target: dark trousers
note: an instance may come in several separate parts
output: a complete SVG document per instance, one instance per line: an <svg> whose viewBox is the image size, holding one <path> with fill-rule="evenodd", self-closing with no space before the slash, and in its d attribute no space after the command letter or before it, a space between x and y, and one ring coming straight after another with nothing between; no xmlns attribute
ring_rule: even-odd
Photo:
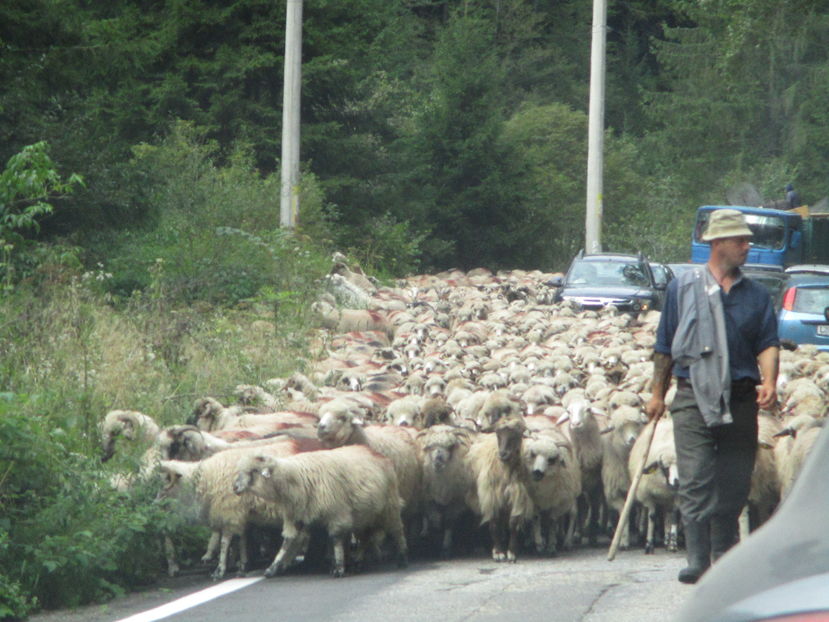
<svg viewBox="0 0 829 622"><path fill-rule="evenodd" d="M683 382L679 387L671 407L671 415L673 419L679 481L678 504L684 520L706 522L714 518L729 522L737 519L748 498L757 447L757 417L756 390L753 383L733 384L730 407L734 423L711 427L706 425L694 399L693 388Z"/></svg>

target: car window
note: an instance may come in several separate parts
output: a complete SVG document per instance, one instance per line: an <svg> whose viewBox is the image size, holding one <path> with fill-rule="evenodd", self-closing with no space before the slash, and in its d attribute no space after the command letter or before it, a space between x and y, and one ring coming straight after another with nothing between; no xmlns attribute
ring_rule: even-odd
<svg viewBox="0 0 829 622"><path fill-rule="evenodd" d="M793 311L805 313L823 314L824 310L829 304L829 285L821 287L798 288L793 307Z"/></svg>
<svg viewBox="0 0 829 622"><path fill-rule="evenodd" d="M635 263L628 263L616 261L601 262L597 261L583 261L574 265L568 278L568 284L575 285L588 284L592 286L625 286L650 287L650 281L643 265Z"/></svg>

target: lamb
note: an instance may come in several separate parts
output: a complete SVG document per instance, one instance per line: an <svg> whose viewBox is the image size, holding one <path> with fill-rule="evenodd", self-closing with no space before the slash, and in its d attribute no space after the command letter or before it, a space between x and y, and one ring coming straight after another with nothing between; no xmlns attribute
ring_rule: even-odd
<svg viewBox="0 0 829 622"><path fill-rule="evenodd" d="M534 517L535 508L526 485L526 475L522 460L522 439L526 427L522 419L515 417L498 420L495 425L495 432L481 435L471 446L467 458L476 483L474 496L470 497L469 504L481 518L481 523L488 523L493 546L492 557L495 562L507 561L515 563L520 529ZM505 546L506 534L508 538Z"/></svg>
<svg viewBox="0 0 829 622"><path fill-rule="evenodd" d="M235 471L233 490L240 498L255 497L266 501L271 510L280 514L283 522L283 543L274 560L265 572L265 576L270 577L283 573L293 561L300 549L307 527L312 524L322 524L333 543L334 555L332 576L341 577L345 574L345 542L352 534L356 535L363 548L367 542L378 542L380 537L389 535L395 543L399 566L407 565L407 546L401 518L402 501L397 488L397 481L389 460L365 446L356 445L280 458L263 455L249 455L239 463Z"/></svg>
<svg viewBox="0 0 829 622"><path fill-rule="evenodd" d="M442 424L430 427L420 432L417 437L423 456L423 496L425 508L425 517L429 525L444 530L441 545L441 556L447 560L451 554L453 531L458 519L466 509L466 504L475 483L466 458L475 435L467 429Z"/></svg>
<svg viewBox="0 0 829 622"><path fill-rule="evenodd" d="M676 495L679 483L678 477L676 447L674 443L672 418L667 415L657 421L653 439L646 460L644 456L648 435L644 434L639 435L630 452L628 466L630 479L633 480L644 460L643 474L636 492L636 500L642 504L646 511L647 526L645 544L645 554L653 553L655 549L655 528L659 512L663 514L665 532L664 537L666 549L672 552L677 551L678 523L678 510L676 506Z"/></svg>
<svg viewBox="0 0 829 622"><path fill-rule="evenodd" d="M645 416L636 408L628 406L621 406L611 413L609 427L603 430L603 438L602 481L607 507L619 514L624 506L631 480L629 475L628 464L630 451L643 426L647 421ZM620 550L626 550L629 546L629 525L622 526L623 533L620 539Z"/></svg>
<svg viewBox="0 0 829 622"><path fill-rule="evenodd" d="M245 532L248 525L253 524L271 527L280 527L282 523L281 515L272 505L254 497L239 498L231 489L239 461L248 454L286 456L313 449L307 448L302 440L293 439L289 442L278 442L250 447L234 448L220 452L199 462L162 461L160 468L165 481L164 489L158 494L160 498L181 498L186 482L191 485L199 506L200 517L213 531L207 551L201 560L208 561L214 556L216 547L220 544L218 564L212 575L215 580L226 576L229 547L234 536L239 536L240 573L247 569L248 556Z"/></svg>
<svg viewBox="0 0 829 622"><path fill-rule="evenodd" d="M563 541L563 548L572 549L574 532L577 518L577 501L581 493L581 472L573 447L562 433L549 431L535 433L524 439L521 452L528 480L527 488L536 512L533 522L533 531L536 550L540 553L545 551L552 556L557 550L557 529L561 518L567 519L567 526ZM545 525L547 534L544 538Z"/></svg>

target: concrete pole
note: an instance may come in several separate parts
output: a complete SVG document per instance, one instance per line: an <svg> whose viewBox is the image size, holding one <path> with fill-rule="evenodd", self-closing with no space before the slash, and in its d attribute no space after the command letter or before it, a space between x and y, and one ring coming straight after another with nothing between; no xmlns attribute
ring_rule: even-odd
<svg viewBox="0 0 829 622"><path fill-rule="evenodd" d="M281 228L291 229L295 228L299 210L300 113L301 75L302 15L302 0L287 0L284 71L281 164L280 223Z"/></svg>
<svg viewBox="0 0 829 622"><path fill-rule="evenodd" d="M603 156L604 132L605 75L607 0L594 0L594 8L592 34L590 90L587 183L585 253L601 253L601 234L603 211Z"/></svg>

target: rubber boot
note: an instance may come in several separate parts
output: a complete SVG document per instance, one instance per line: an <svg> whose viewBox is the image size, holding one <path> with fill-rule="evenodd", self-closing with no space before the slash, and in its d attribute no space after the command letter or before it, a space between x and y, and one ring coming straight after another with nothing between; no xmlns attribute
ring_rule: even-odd
<svg viewBox="0 0 829 622"><path fill-rule="evenodd" d="M681 583L691 584L696 583L710 565L710 558L711 546L709 526L709 522L684 521L685 538L688 566L679 572L678 579Z"/></svg>
<svg viewBox="0 0 829 622"><path fill-rule="evenodd" d="M716 516L712 518L710 527L711 531L710 539L711 543L711 558L714 563L731 548L736 543L738 527L737 520L728 517Z"/></svg>

